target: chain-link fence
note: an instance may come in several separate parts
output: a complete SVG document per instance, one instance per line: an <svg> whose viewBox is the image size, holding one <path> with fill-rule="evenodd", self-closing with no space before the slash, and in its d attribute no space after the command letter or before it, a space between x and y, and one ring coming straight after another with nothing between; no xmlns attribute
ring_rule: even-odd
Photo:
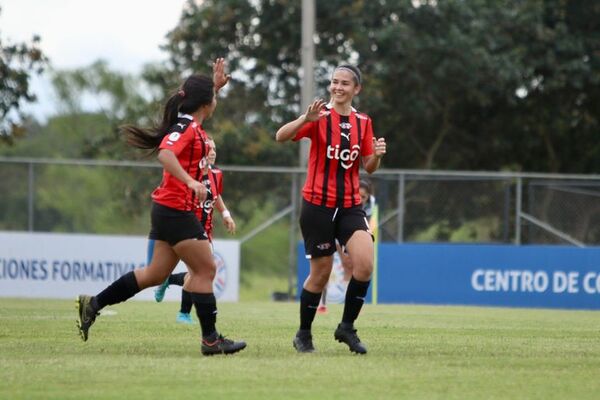
<svg viewBox="0 0 600 400"><path fill-rule="evenodd" d="M600 176L541 174L395 170L381 170L367 177L372 182L379 207L381 240L385 242L436 242L595 245L600 244ZM0 230L146 235L149 227L150 193L161 180L160 166L155 163L90 160L67 160L0 158ZM242 271L260 271L287 277L290 291L294 284L296 243L300 238L297 222L304 172L301 168L224 166L224 200L238 223L238 238L242 243ZM217 218L215 229L215 237L225 237L226 233Z"/></svg>

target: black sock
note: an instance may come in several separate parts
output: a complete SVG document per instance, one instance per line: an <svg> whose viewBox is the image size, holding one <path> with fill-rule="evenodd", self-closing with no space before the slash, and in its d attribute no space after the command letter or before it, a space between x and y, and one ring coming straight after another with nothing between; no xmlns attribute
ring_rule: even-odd
<svg viewBox="0 0 600 400"><path fill-rule="evenodd" d="M169 286L170 285L172 285L183 286L184 282L184 278L186 274L186 272L182 272L184 273L171 274L168 279Z"/></svg>
<svg viewBox="0 0 600 400"><path fill-rule="evenodd" d="M191 311L193 302L192 301L191 293L183 289L182 290L181 299L180 312L182 313L189 314Z"/></svg>
<svg viewBox="0 0 600 400"><path fill-rule="evenodd" d="M311 330L311 326L315 316L317 310L321 295L321 293L313 293L305 289L303 289L300 296L300 330Z"/></svg>
<svg viewBox="0 0 600 400"><path fill-rule="evenodd" d="M363 305L369 287L370 281L365 282L356 280L352 277L348 285L346 293L344 310L342 320L342 325L346 327L352 327L354 322L357 318Z"/></svg>
<svg viewBox="0 0 600 400"><path fill-rule="evenodd" d="M212 335L216 332L216 318L217 314L216 299L213 293L190 293L192 301L196 309L196 313L200 322L203 339Z"/></svg>
<svg viewBox="0 0 600 400"><path fill-rule="evenodd" d="M140 291L134 272L130 271L119 278L98 294L93 300L98 311L108 305L116 304L127 300L132 297Z"/></svg>

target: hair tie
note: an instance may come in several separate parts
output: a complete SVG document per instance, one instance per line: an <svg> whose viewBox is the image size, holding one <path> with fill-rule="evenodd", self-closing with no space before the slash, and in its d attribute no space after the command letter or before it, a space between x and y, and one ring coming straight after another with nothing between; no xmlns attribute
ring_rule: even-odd
<svg viewBox="0 0 600 400"><path fill-rule="evenodd" d="M177 93L178 93L179 96L183 98L184 96L185 98L185 91L183 89L179 89Z"/></svg>

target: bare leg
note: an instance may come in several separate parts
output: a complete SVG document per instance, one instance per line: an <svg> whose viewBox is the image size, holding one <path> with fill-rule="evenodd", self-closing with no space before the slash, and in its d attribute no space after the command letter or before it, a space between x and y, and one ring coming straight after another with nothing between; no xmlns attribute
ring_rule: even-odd
<svg viewBox="0 0 600 400"><path fill-rule="evenodd" d="M173 249L166 241L156 240L154 244L154 250L152 258L149 265L145 268L138 269L134 271L137 283L141 291L142 290L148 287L159 285L165 281L173 270L179 261L179 258Z"/></svg>

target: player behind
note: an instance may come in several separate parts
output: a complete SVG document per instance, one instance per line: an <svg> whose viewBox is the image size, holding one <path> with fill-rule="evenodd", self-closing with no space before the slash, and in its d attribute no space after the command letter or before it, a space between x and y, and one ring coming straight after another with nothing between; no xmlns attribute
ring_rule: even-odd
<svg viewBox="0 0 600 400"><path fill-rule="evenodd" d="M222 198L223 186L223 172L214 165L216 158L216 147L212 138L209 142L210 148L202 174L201 182L207 187L207 198L202 202L202 206L196 210L196 215L208 235L208 239L212 246L213 212L215 207L221 214L225 227L230 234L234 234L236 227L235 223ZM182 273L172 274L159 286L155 290L155 301L161 302L169 285L184 286L185 281L189 278L189 273L183 271ZM193 323L190 312L192 308L191 294L182 288L180 310L177 316L176 321L180 323L189 324ZM149 254L151 255L153 243L149 241Z"/></svg>

